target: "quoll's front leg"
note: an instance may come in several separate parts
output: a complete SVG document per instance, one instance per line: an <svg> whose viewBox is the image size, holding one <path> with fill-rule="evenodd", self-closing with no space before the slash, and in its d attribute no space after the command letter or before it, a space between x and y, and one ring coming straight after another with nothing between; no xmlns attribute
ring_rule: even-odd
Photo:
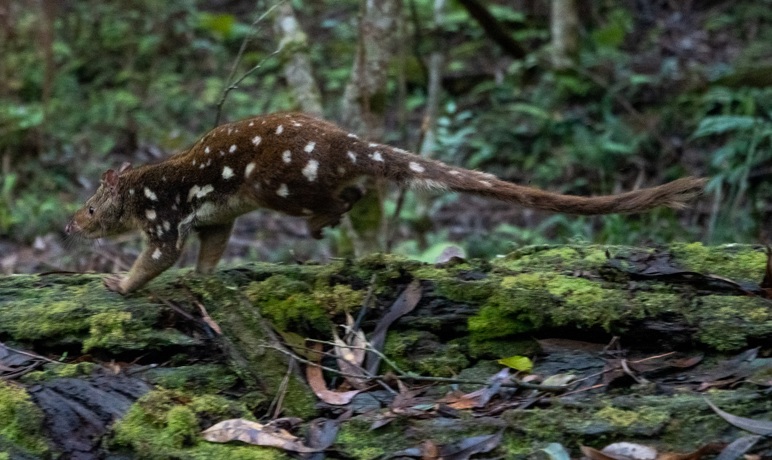
<svg viewBox="0 0 772 460"><path fill-rule="evenodd" d="M157 276L169 268L178 260L181 251L173 244L166 244L162 246L149 245L144 249L132 266L130 270L125 276L117 275L111 275L104 279L104 283L107 288L111 290L125 295L138 289Z"/></svg>
<svg viewBox="0 0 772 460"><path fill-rule="evenodd" d="M233 228L234 222L232 221L225 224L202 227L198 229L198 234L200 241L200 247L196 269L198 273L208 274L213 272L221 257L225 250Z"/></svg>

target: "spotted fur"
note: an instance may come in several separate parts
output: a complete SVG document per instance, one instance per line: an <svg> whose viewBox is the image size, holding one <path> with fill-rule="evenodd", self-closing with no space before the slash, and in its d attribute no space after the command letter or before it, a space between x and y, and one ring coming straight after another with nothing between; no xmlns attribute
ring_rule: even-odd
<svg viewBox="0 0 772 460"><path fill-rule="evenodd" d="M126 163L119 171L109 170L103 175L99 189L74 216L66 228L67 232L90 238L104 237L139 229L146 235L146 247L126 276L106 280L107 287L122 293L134 291L171 266L178 258L183 245L190 233L197 232L201 242L197 271L206 273L212 271L223 253L235 219L240 215L259 208L265 208L307 218L312 236L321 237L323 227L334 226L362 195L357 186L364 177L382 178L408 187L450 190L471 193L528 207L572 214L597 214L639 212L658 206L683 207L685 202L700 192L704 179L685 178L656 187L609 196L587 197L561 195L503 181L489 174L451 166L382 144L366 142L330 123L302 114L273 114L220 126L207 133L190 149L159 163L133 169Z"/></svg>

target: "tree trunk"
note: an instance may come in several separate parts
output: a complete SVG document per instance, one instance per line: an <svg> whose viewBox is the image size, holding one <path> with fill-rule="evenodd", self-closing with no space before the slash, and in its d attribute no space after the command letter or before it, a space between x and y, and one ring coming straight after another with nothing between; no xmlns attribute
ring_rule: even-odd
<svg viewBox="0 0 772 460"><path fill-rule="evenodd" d="M319 87L313 75L310 59L307 52L308 45L307 38L295 16L291 3L285 2L279 5L274 24L277 35L281 37L279 48L283 51L281 56L284 60L284 72L288 85L293 90L296 100L302 111L320 117L324 115Z"/></svg>
<svg viewBox="0 0 772 460"><path fill-rule="evenodd" d="M551 27L552 65L555 70L563 70L574 67L579 48L579 21L576 0L551 0Z"/></svg>

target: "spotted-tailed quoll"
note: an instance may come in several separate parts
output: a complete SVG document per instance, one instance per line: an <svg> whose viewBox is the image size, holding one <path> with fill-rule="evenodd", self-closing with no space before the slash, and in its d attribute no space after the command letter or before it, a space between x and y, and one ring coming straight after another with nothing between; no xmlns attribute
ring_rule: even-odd
<svg viewBox="0 0 772 460"><path fill-rule="evenodd" d="M702 190L704 179L688 177L654 187L609 196L583 197L557 194L500 180L489 174L451 166L415 155L400 149L360 139L330 123L297 112L256 117L220 126L207 133L192 148L157 164L133 168L126 162L118 171L110 169L103 174L100 187L66 226L66 233L89 238L100 238L140 229L146 240L144 249L126 276L113 275L104 280L109 289L125 294L140 288L176 262L188 236L194 231L199 235L200 247L196 270L203 273L212 272L224 251L236 217L262 207L290 215L306 217L311 234L320 239L323 227L334 226L362 195L358 183L366 177L382 178L404 186L465 192L542 210L583 215L638 212L659 206L682 207Z"/></svg>

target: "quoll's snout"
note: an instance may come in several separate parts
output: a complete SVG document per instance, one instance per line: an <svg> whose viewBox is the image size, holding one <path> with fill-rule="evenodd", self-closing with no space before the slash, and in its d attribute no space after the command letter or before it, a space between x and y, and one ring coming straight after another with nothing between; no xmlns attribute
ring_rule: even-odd
<svg viewBox="0 0 772 460"><path fill-rule="evenodd" d="M80 228L74 220L69 222L68 223L65 228L65 233L69 235L76 233L80 231Z"/></svg>

